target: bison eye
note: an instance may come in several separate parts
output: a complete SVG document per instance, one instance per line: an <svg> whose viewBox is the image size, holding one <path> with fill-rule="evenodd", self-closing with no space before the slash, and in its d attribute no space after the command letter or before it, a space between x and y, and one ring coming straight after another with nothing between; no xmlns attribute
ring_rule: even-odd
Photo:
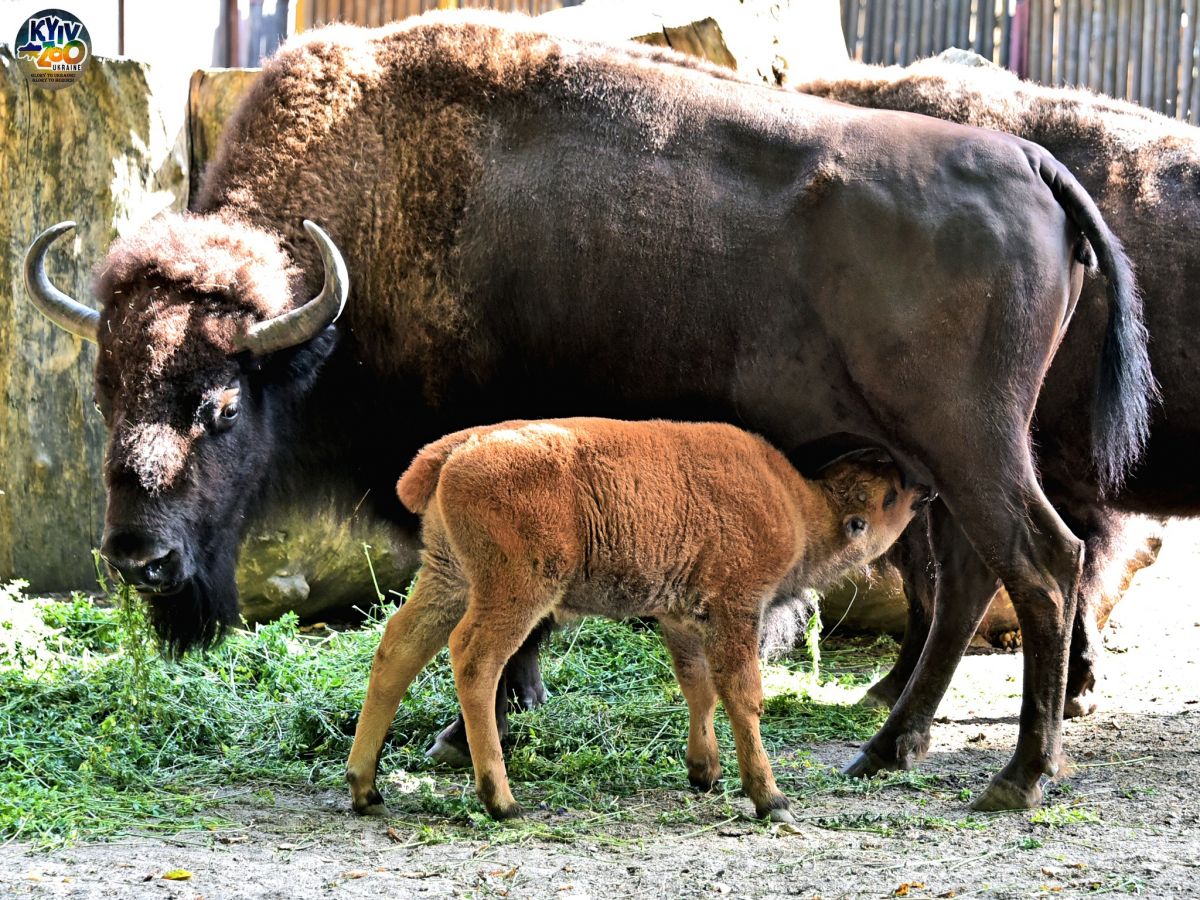
<svg viewBox="0 0 1200 900"><path fill-rule="evenodd" d="M225 389L216 401L213 411L212 428L218 432L223 432L232 427L239 414L239 391L234 387Z"/></svg>
<svg viewBox="0 0 1200 900"><path fill-rule="evenodd" d="M886 510L895 504L898 496L897 491L893 488L886 493L882 505L882 509Z"/></svg>
<svg viewBox="0 0 1200 900"><path fill-rule="evenodd" d="M845 520L844 525L845 532L847 537L852 540L860 538L865 535L868 530L868 524L866 520L859 516L850 516Z"/></svg>

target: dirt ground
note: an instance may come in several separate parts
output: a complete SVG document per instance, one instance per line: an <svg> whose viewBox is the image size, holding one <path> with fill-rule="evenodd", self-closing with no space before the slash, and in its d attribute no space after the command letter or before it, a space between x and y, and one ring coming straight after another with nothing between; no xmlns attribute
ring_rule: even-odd
<svg viewBox="0 0 1200 900"><path fill-rule="evenodd" d="M1005 760L1015 738L1021 668L1019 654L979 655L965 660L934 732L934 750L918 774L862 785L826 779L826 788L808 792L793 805L800 823L796 833L783 833L751 820L748 802L734 795L706 800L683 790L650 792L623 800L617 813L599 815L533 809L528 824L509 841L440 830L434 821L360 819L349 813L342 792L269 789L247 794L221 810L235 825L214 832L81 845L46 853L12 842L0 848L0 896L11 897L133 898L482 897L608 898L634 896L966 897L1140 893L1155 897L1200 896L1200 742L1196 727L1200 722L1200 610L1191 603L1194 575L1200 568L1200 526L1172 525L1158 564L1141 573L1106 633L1100 713L1067 725L1066 747L1076 766L1070 778L1049 788L1044 811L983 816L970 814L967 800ZM834 767L853 756L853 744L834 742L811 747L815 760ZM184 882L163 878L173 868L192 873ZM466 788L467 779L449 777L438 785ZM776 757L777 769L787 768L787 755Z"/></svg>

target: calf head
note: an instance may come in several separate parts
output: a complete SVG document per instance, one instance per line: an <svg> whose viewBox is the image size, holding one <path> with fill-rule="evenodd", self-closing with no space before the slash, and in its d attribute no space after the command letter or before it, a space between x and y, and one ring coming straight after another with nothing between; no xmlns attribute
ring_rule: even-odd
<svg viewBox="0 0 1200 900"><path fill-rule="evenodd" d="M903 532L916 513L933 495L928 488L918 485L908 485L900 468L887 456L876 450L862 450L840 457L821 470L818 481L831 513L829 520L831 531L827 538L835 549L836 567L841 571L869 562L884 553Z"/></svg>
<svg viewBox="0 0 1200 900"><path fill-rule="evenodd" d="M349 288L345 265L332 241L315 224L304 222L325 263L324 285L319 295L306 303L294 301L301 278L275 235L214 216L184 216L159 219L134 236L114 243L99 273L95 289L103 311L92 310L56 290L45 277L43 260L50 243L74 225L66 222L39 235L26 255L26 284L38 308L64 329L99 344L95 398L109 431L104 471L107 499L102 555L115 574L136 588L148 602L152 622L165 648L173 653L214 644L239 617L234 571L247 512L267 483L274 450L295 426L298 409L337 338L331 325L342 309Z"/></svg>

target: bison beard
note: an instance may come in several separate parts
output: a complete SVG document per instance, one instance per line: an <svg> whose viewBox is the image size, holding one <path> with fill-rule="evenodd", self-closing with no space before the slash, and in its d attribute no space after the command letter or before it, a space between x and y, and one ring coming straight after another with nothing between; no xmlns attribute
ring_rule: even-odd
<svg viewBox="0 0 1200 900"><path fill-rule="evenodd" d="M238 537L231 534L217 539L216 544L209 547L201 564L187 586L176 595L164 597L145 595L151 625L165 654L176 660L191 649L206 650L218 645L229 629L241 622L235 573Z"/></svg>

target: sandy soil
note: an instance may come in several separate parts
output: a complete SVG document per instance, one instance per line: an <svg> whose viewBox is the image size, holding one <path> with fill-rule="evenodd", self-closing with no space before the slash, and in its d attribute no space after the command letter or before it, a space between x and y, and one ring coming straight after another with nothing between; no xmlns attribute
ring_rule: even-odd
<svg viewBox="0 0 1200 900"><path fill-rule="evenodd" d="M1015 738L1020 678L1020 655L974 655L965 661L934 732L934 750L917 777L829 786L797 801L797 833L780 833L750 819L748 802L738 796L699 798L686 791L658 791L624 799L616 816L535 809L529 817L538 828L514 832L511 842L439 829L436 821L359 819L348 813L340 791L280 791L247 796L222 810L237 826L215 832L77 846L46 854L12 842L0 849L0 896L93 898L502 897L606 898L635 896L1010 897L1136 892L1155 897L1200 895L1200 745L1199 610L1191 602L1193 576L1200 568L1200 527L1177 524L1170 529L1159 564L1143 572L1107 630L1100 713L1067 725L1067 749L1077 766L1070 778L1049 788L1044 812L972 816L966 801L1006 759ZM853 746L837 741L810 748L818 761L836 766L853 756ZM161 877L171 869L188 869L191 879L172 882ZM450 777L438 788L466 787L466 780ZM786 785L788 758L775 760Z"/></svg>

